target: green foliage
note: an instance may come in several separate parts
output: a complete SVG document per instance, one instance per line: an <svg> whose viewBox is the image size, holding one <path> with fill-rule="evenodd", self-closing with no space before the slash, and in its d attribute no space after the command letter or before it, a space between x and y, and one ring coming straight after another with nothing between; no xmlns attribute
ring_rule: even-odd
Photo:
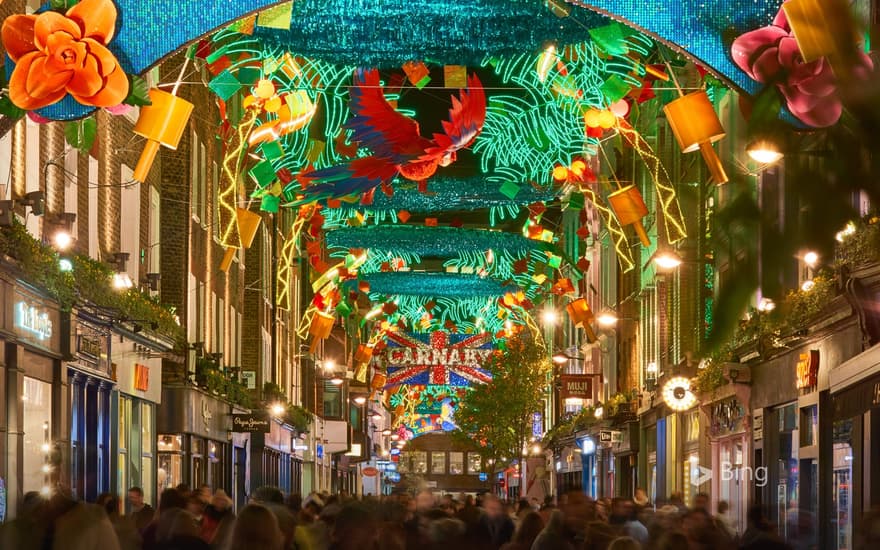
<svg viewBox="0 0 880 550"><path fill-rule="evenodd" d="M65 139L70 146L82 152L88 152L92 147L97 135L97 123L94 117L90 117L83 119L69 122L65 124L64 129Z"/></svg>
<svg viewBox="0 0 880 550"><path fill-rule="evenodd" d="M483 366L492 374L492 382L476 386L462 398L455 415L455 421L458 427L453 436L470 444L477 443L485 465L492 462L500 467L502 458L511 459L519 457L530 432L533 412L542 411L544 392L551 367L544 347L539 343L520 335L507 341L506 351L497 350Z"/></svg>
<svg viewBox="0 0 880 550"><path fill-rule="evenodd" d="M33 239L22 224L16 221L13 225L0 231L0 253L12 258L22 272L22 279L43 290L59 303L61 310L69 311L78 303L89 303L115 312L121 319L134 320L154 326L158 332L175 340L180 348L185 344L185 336L172 311L159 303L157 299L138 289L131 289L121 292L111 286L113 271L109 266L82 255L72 256L73 272L61 272L58 265L59 256L51 247Z"/></svg>
<svg viewBox="0 0 880 550"><path fill-rule="evenodd" d="M146 81L142 78L136 75L129 75L129 94L123 102L123 104L134 106L147 106L152 104L149 94L149 87Z"/></svg>
<svg viewBox="0 0 880 550"><path fill-rule="evenodd" d="M271 382L265 382L263 388L263 394L262 408L267 409L273 405L279 403L285 406L285 412L282 420L286 423L294 427L300 433L308 431L311 421L311 414L304 408L293 404L287 401L287 397L281 387Z"/></svg>
<svg viewBox="0 0 880 550"><path fill-rule="evenodd" d="M725 384L725 380L723 376L723 361L717 360L715 361L707 361L705 368L699 370L695 378L695 387L698 392L706 394L712 392Z"/></svg>
<svg viewBox="0 0 880 550"><path fill-rule="evenodd" d="M880 261L880 217L872 215L853 223L853 234L841 233L840 241L835 250L835 266L841 266L845 265L853 268Z"/></svg>
<svg viewBox="0 0 880 550"><path fill-rule="evenodd" d="M244 408L251 408L253 403L245 385L241 382L226 369L222 368L214 361L205 357L200 357L196 363L196 384L210 392L225 398L229 401Z"/></svg>
<svg viewBox="0 0 880 550"><path fill-rule="evenodd" d="M16 106L7 95L2 95L0 98L0 114L13 120L17 120L22 118L26 115L26 111Z"/></svg>

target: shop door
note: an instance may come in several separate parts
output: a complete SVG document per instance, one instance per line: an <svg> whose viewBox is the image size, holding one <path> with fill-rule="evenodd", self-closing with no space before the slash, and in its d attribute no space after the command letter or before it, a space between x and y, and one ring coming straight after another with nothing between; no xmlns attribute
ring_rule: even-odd
<svg viewBox="0 0 880 550"><path fill-rule="evenodd" d="M242 447L234 447L234 463L233 470L236 511L242 509L246 504L247 499L246 488L247 473L246 469L247 457L246 449Z"/></svg>

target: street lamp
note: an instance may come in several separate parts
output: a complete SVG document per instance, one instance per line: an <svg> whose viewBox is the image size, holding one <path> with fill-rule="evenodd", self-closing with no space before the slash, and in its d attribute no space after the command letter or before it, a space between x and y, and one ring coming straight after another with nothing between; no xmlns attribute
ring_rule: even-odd
<svg viewBox="0 0 880 550"><path fill-rule="evenodd" d="M566 363L570 360L584 360L585 358L581 356L573 356L569 355L562 351L557 351L552 357L553 362L561 365Z"/></svg>
<svg viewBox="0 0 880 550"><path fill-rule="evenodd" d="M543 309L541 316L542 322L546 325L556 325L559 318L558 314L556 310L551 308Z"/></svg>
<svg viewBox="0 0 880 550"><path fill-rule="evenodd" d="M364 405L368 399L364 396L356 396L353 400L355 404L360 405Z"/></svg>
<svg viewBox="0 0 880 550"><path fill-rule="evenodd" d="M683 260L675 251L669 250L659 252L654 256L653 260L656 266L661 269L668 270L676 268L680 266Z"/></svg>
<svg viewBox="0 0 880 550"><path fill-rule="evenodd" d="M616 325L619 319L616 313L610 310L605 310L599 314L596 318L596 322L601 326L607 328L612 327Z"/></svg>
<svg viewBox="0 0 880 550"><path fill-rule="evenodd" d="M274 403L276 404L271 405L270 410L272 414L272 415L277 417L282 415L285 411L285 408L283 404L279 403Z"/></svg>
<svg viewBox="0 0 880 550"><path fill-rule="evenodd" d="M784 155L777 144L771 140L767 139L756 139L747 145L746 150L749 157L760 164L765 165L773 164L782 159Z"/></svg>

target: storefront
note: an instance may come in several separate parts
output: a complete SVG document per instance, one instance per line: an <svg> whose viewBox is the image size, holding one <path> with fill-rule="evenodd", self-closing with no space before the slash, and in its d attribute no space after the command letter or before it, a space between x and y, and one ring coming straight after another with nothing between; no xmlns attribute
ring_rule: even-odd
<svg viewBox="0 0 880 550"><path fill-rule="evenodd" d="M276 419L270 419L268 432L256 432L251 435L251 479L252 487L273 486L278 488L285 493L291 493L292 481L291 469L292 463L291 456L293 433L292 428Z"/></svg>
<svg viewBox="0 0 880 550"><path fill-rule="evenodd" d="M666 418L660 414L665 410L664 406L655 406L643 413L640 418L642 451L638 456L640 480L639 486L645 489L649 502L654 503L667 498L666 481L666 454L667 450L666 425Z"/></svg>
<svg viewBox="0 0 880 550"><path fill-rule="evenodd" d="M116 385L110 359L111 333L107 322L80 310L71 315L70 354L73 360L65 363L70 403L70 486L75 497L93 503L99 494L111 491L115 481L111 475L113 457L112 446L115 435L112 428L115 405L113 401Z"/></svg>
<svg viewBox="0 0 880 550"><path fill-rule="evenodd" d="M186 386L164 386L162 390L161 406L157 416L157 455L158 459L157 480L158 492L182 483L192 487L207 485L214 490L221 488L231 494L233 461L240 466L240 456L231 457L230 443L238 449L234 439L229 439L231 415L234 411L232 405L199 389Z"/></svg>
<svg viewBox="0 0 880 550"><path fill-rule="evenodd" d="M67 483L69 461L69 418L67 414L67 378L61 376L60 362L62 355L64 326L67 322L60 313L57 304L20 282L0 277L0 307L5 313L0 318L0 336L4 344L4 361L0 368L0 394L3 405L0 409L0 476L6 487L5 501L7 518L14 518L21 498L25 492L36 491L48 494L57 482ZM13 398L14 402L7 402L6 398Z"/></svg>
<svg viewBox="0 0 880 550"><path fill-rule="evenodd" d="M831 528L825 532L824 547L836 549L852 549L854 542L853 534L861 529L860 521L864 513L880 503L880 476L875 475L880 458L880 349L878 344L830 371L830 395L833 414L829 447L824 449L823 456L829 456L832 467L832 481L829 494Z"/></svg>
<svg viewBox="0 0 880 550"><path fill-rule="evenodd" d="M170 350L172 343L139 334L124 333L114 339L112 346L112 359L119 390L116 399L117 422L116 442L116 492L124 496L132 486L143 489L145 502L155 505L158 500L156 489L157 451L156 423L157 409L162 397L161 378L161 360L157 354Z"/></svg>
<svg viewBox="0 0 880 550"><path fill-rule="evenodd" d="M624 497L633 497L638 480L637 473L637 460L639 449L639 422L627 422L610 430L606 436L600 432L600 440L604 438L610 439L610 445L612 453L613 467L612 490L610 495Z"/></svg>
<svg viewBox="0 0 880 550"><path fill-rule="evenodd" d="M713 473L711 481L711 493L712 511L716 510L719 502L724 501L728 503L729 509L727 515L738 534L742 534L747 526L746 517L752 489L756 482L751 465L751 435L748 430L750 419L748 400L748 386L740 384L735 387L739 392L734 394L734 385L730 384L718 390L722 396L707 406L709 423L708 433L710 442L711 468ZM693 438L695 429L699 434L699 426L694 418L685 418L685 432L686 440ZM696 455L691 449L685 448L686 457L693 465L699 463L693 459ZM706 487L688 483L692 477L685 484L701 491L709 492ZM691 475L699 475L703 472L697 469Z"/></svg>

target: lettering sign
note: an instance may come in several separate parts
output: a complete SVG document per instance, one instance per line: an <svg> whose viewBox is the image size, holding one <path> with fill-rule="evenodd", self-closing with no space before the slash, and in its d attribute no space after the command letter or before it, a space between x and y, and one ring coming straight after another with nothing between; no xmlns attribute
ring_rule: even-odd
<svg viewBox="0 0 880 550"><path fill-rule="evenodd" d="M810 350L806 353L800 353L796 368L796 385L797 389L811 389L816 387L819 367L819 350Z"/></svg>
<svg viewBox="0 0 880 550"><path fill-rule="evenodd" d="M77 338L77 349L78 353L89 357L95 360L99 360L102 354L102 350L101 341L97 339L88 337L80 334Z"/></svg>
<svg viewBox="0 0 880 550"><path fill-rule="evenodd" d="M247 388L252 390L256 388L256 371L250 370L246 370L241 372L241 381Z"/></svg>
<svg viewBox="0 0 880 550"><path fill-rule="evenodd" d="M257 414L232 414L232 431L235 433L269 433L271 428L269 419L265 415Z"/></svg>
<svg viewBox="0 0 880 550"><path fill-rule="evenodd" d="M365 477L374 477L378 475L379 471L377 468L373 467L366 467L362 469L362 475Z"/></svg>
<svg viewBox="0 0 880 550"><path fill-rule="evenodd" d="M135 377L134 386L136 390L147 392L149 388L149 367L141 364L135 364Z"/></svg>
<svg viewBox="0 0 880 550"><path fill-rule="evenodd" d="M593 399L593 390L592 385L593 381L593 377L589 375L561 375L560 380L562 387L560 393L562 399L572 398L589 399Z"/></svg>
<svg viewBox="0 0 880 550"><path fill-rule="evenodd" d="M376 355L384 358L387 363L387 374L386 387L404 384L415 385L437 385L468 386L472 383L488 383L492 377L481 366L493 352L491 334L469 335L449 334L441 330L427 335L419 334L387 333L388 346L383 355Z"/></svg>
<svg viewBox="0 0 880 550"><path fill-rule="evenodd" d="M35 336L40 340L51 338L53 331L53 324L47 311L43 311L31 306L24 302L18 302L15 307L15 317L14 322L15 326Z"/></svg>

